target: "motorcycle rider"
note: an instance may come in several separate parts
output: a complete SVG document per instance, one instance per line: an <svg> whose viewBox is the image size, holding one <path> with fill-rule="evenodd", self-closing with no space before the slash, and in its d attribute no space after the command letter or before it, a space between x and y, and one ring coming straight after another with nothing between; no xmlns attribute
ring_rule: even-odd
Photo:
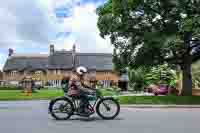
<svg viewBox="0 0 200 133"><path fill-rule="evenodd" d="M80 108L79 113L85 116L89 115L89 113L87 109L87 108L89 104L88 95L94 94L95 93L95 89L89 86L84 83L85 80L84 79L87 72L87 69L86 68L81 66L82 67L79 67L74 71L73 72L71 79L69 83L69 89L70 87L68 95L74 96L78 96L80 99Z"/></svg>

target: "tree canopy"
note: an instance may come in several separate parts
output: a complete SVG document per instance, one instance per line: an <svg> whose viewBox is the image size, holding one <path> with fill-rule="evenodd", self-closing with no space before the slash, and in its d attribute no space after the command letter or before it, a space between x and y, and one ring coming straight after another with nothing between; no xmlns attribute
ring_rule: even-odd
<svg viewBox="0 0 200 133"><path fill-rule="evenodd" d="M200 0L109 0L107 3L97 9L97 13L99 16L98 23L98 27L100 31L100 35L104 38L105 36L109 36L112 44L113 44L115 49L114 56L114 60L115 64L118 64L117 68L124 67L125 65L130 67L151 66L159 64L162 64L166 62L173 65L180 66L183 73L183 95L191 95L192 91L192 87L191 66L192 62L197 61L200 56L200 47L199 43L200 31ZM119 65L120 63L124 65Z"/></svg>

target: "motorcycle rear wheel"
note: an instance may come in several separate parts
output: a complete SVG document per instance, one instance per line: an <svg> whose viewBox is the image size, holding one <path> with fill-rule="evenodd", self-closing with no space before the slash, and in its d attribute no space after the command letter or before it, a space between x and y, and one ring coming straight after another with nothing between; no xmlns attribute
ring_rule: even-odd
<svg viewBox="0 0 200 133"><path fill-rule="evenodd" d="M60 97L62 98L58 98L51 101L49 105L49 112L53 118L55 118L57 120L66 120L70 118L73 114L74 110L74 108L73 104L71 100L65 97ZM60 102L64 102L58 106L60 107L57 107L57 109L53 108ZM63 114L63 116L59 116L58 113Z"/></svg>

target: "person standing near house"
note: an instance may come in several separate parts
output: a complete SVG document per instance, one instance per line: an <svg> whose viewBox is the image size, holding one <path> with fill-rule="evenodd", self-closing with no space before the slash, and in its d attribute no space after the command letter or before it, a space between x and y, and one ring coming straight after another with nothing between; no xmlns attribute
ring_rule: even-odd
<svg viewBox="0 0 200 133"><path fill-rule="evenodd" d="M68 76L64 76L61 82L61 85L64 93L67 94L68 90L69 83L70 77Z"/></svg>

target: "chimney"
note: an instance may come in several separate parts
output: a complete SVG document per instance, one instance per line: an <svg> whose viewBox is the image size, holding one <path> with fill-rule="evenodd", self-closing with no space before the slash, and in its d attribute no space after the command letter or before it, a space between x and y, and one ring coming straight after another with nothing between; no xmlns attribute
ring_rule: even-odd
<svg viewBox="0 0 200 133"><path fill-rule="evenodd" d="M9 50L9 52L8 56L12 56L12 55L14 52L15 51L11 48L9 48L8 52Z"/></svg>
<svg viewBox="0 0 200 133"><path fill-rule="evenodd" d="M50 46L50 54L51 56L54 52L54 45L52 43Z"/></svg>
<svg viewBox="0 0 200 133"><path fill-rule="evenodd" d="M75 55L76 49L76 45L74 43L73 48L73 52Z"/></svg>
<svg viewBox="0 0 200 133"><path fill-rule="evenodd" d="M73 47L72 52L73 63L72 64L74 69L76 66L76 60L75 62L76 58L75 59L76 51L76 45L74 43Z"/></svg>

